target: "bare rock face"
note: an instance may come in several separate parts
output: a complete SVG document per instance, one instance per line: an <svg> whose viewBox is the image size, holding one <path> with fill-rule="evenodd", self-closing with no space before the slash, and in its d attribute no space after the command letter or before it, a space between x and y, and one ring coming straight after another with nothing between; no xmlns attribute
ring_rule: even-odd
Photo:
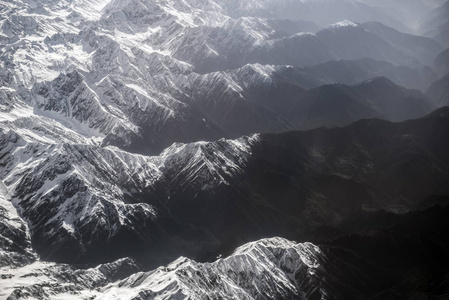
<svg viewBox="0 0 449 300"><path fill-rule="evenodd" d="M26 225L17 214L16 209L8 200L5 186L1 183L0 188L0 199L1 203L0 212L0 226L2 234L0 236L0 243L1 247L0 256L0 267L8 267L10 266L17 267L30 263L36 259L36 255L32 252L29 233Z"/></svg>

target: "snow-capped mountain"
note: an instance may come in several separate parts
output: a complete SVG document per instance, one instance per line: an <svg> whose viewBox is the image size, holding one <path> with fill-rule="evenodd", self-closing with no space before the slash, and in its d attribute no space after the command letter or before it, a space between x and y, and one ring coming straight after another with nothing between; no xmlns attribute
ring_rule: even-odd
<svg viewBox="0 0 449 300"><path fill-rule="evenodd" d="M230 256L211 263L201 263L182 257L166 266L147 272L138 272L138 267L130 260L122 260L85 270L76 270L66 265L57 265L49 263L35 263L29 266L13 270L10 278L5 278L7 283L13 278L23 275L34 277L30 280L22 280L23 290L13 286L7 287L7 292L18 298L25 297L33 299L39 297L77 297L77 299L170 299L180 298L201 299L206 295L212 299L234 298L243 299L256 299L263 296L272 299L288 299L321 297L333 292L332 285L338 280L338 267L343 267L343 263L336 263L328 269L326 265L334 256L328 255L317 246L310 243L299 244L279 238L261 240L244 245L235 250ZM354 280L357 276L356 271L347 271L346 280ZM131 272L136 273L114 283L109 283L112 279L122 278ZM59 285L59 289L47 289L52 285ZM319 281L323 283L319 290L315 287ZM352 295L358 294L354 290ZM357 281L363 282L364 278Z"/></svg>
<svg viewBox="0 0 449 300"><path fill-rule="evenodd" d="M275 69L264 65L310 66L331 60L369 58L420 68L434 59L442 50L441 46L429 39L410 36L376 23L361 24L345 21L327 27L316 34L303 32L300 24L278 17L260 18L247 14L238 17L231 13L232 8L244 5L252 12L257 5L269 7L269 2L229 3L225 1L182 2L176 1L133 1L104 1L88 4L73 2L10 2L3 4L2 35L2 79L4 91L28 105L38 114L51 118L89 137L94 136L105 145L115 145L127 150L157 154L174 141L183 142L217 139L224 136L235 136L256 132L280 131L291 128L284 115L275 115L264 107L256 106L240 95L242 90L228 72L211 75L202 73L239 68L238 75L249 84L255 84L244 73L252 68L269 82ZM209 108L205 110L198 102L204 99L218 99L213 101L207 100ZM221 106L224 102L236 104L230 108ZM198 86L213 86L213 91ZM215 94L217 88L228 92ZM244 118L239 111L247 111ZM228 120L228 125L222 119L224 115ZM231 110L223 115L223 109Z"/></svg>
<svg viewBox="0 0 449 300"><path fill-rule="evenodd" d="M157 243L169 243L176 235L176 222L170 215L166 208L169 198L161 198L158 194L160 188L169 191L173 189L172 184L180 188L186 185L200 189L207 189L222 184L227 184L226 177L237 174L249 153L249 145L252 138L233 141L220 141L215 144L206 144L202 142L186 145L174 145L163 152L160 156L149 157L130 154L119 149L92 145L63 143L53 144L33 141L11 130L2 130L2 153L6 158L2 176L5 189L23 217L31 226L33 246L42 257L47 259L77 262L92 254L95 258L102 251L101 262L108 259L108 251L112 257L117 256L117 249L123 256L146 245L160 246ZM177 168L184 176L180 179L169 176L168 172L178 172ZM191 231L197 235L203 235L197 230L185 230L185 235ZM122 247L123 239L130 239L129 245ZM192 181L196 181L197 186L192 186ZM110 246L117 243L117 247Z"/></svg>
<svg viewBox="0 0 449 300"><path fill-rule="evenodd" d="M439 141L446 139L447 117L436 116L398 124L381 121L364 121L339 130L319 130L275 136L255 135L238 139L173 145L157 156L145 156L128 153L113 147L65 143L49 144L33 142L10 130L2 132L2 155L8 157L2 169L4 189L22 217L29 226L33 247L43 259L75 263L106 262L130 255L137 256L153 267L155 260L168 261L181 253L194 257L215 252L232 239L242 240L284 233L298 237L318 225L335 224L363 208L393 210L400 206L407 210L420 205L427 195L446 194L447 147ZM358 201L347 200L345 195L356 186ZM403 169L422 170L414 176L404 175ZM398 156L408 158L400 163L392 164ZM428 184L417 185L423 178L429 178ZM290 181L283 183L283 174L289 174ZM279 186L268 185L270 181L279 182ZM439 139L429 140L430 132ZM437 156L439 168L434 168Z"/></svg>
<svg viewBox="0 0 449 300"><path fill-rule="evenodd" d="M101 299L117 298L127 292L129 298L142 299L150 298L157 299L162 298L164 294L193 299L201 299L205 294L214 299L226 298L230 296L240 299L254 299L260 297L265 297L273 299L307 297L316 292L310 289L313 280L319 280L319 273L324 271L320 264L320 260L326 259L320 249L312 244L297 244L282 239L276 238L256 242L245 245L237 249L228 257L212 263L200 264L185 258L180 258L169 265L147 273L138 273L112 285L105 287ZM324 288L320 293L325 294Z"/></svg>
<svg viewBox="0 0 449 300"><path fill-rule="evenodd" d="M320 0L93 0L13 0L0 2L0 296L9 299L202 299L203 295L211 299L362 299L392 287L410 286L408 265L374 266L383 260L358 244L359 235L403 252L402 233L395 226L411 227L408 218L434 219L446 229L442 216L428 207L447 204L449 163L447 108L431 111L447 104L444 92L447 75L422 92L445 71L434 63L444 59L444 47L431 38L412 35L413 28L408 17L395 18L393 11L375 6L372 1ZM435 248L444 257L445 242L431 248L425 235L441 237L432 226L406 241L424 252ZM416 0L414 5L424 7L422 15L439 1ZM410 258L417 276L428 277L424 267ZM385 241L378 232L389 229L395 242ZM430 266L443 274L445 265L430 259ZM406 275L393 278L378 276L389 271Z"/></svg>
<svg viewBox="0 0 449 300"><path fill-rule="evenodd" d="M216 257L211 263L200 263L183 256L165 266L144 273L132 259L123 259L91 268L76 268L69 265L37 262L19 268L5 269L0 282L0 296L13 299L175 299L181 297L200 300L206 296L215 299L229 298L254 299L265 297L272 299L329 299L368 298L378 299L400 295L412 298L424 295L444 297L446 284L435 279L435 274L422 272L417 279L417 269L432 266L435 272L447 270L447 241L443 237L449 226L446 216L448 207L427 210L403 216L389 213L368 213L360 218L365 225L367 218L383 218L382 224L368 227L366 233L351 233L333 241L328 245L317 246L310 243L298 243L279 238L264 239L242 245L224 258ZM351 229L361 221L356 219L348 224ZM432 291L422 284L428 279L431 283ZM385 238L386 234L393 239ZM437 241L439 245L431 245Z"/></svg>

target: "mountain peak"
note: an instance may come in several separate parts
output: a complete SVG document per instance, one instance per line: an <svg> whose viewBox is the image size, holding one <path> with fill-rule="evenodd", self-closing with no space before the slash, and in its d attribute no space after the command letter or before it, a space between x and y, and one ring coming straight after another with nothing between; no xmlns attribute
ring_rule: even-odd
<svg viewBox="0 0 449 300"><path fill-rule="evenodd" d="M355 23L351 21L347 20L345 20L338 22L327 26L326 28L325 26L325 30L338 30L344 28L354 28L359 26Z"/></svg>
<svg viewBox="0 0 449 300"><path fill-rule="evenodd" d="M378 76L364 81L358 85L372 85L389 86L397 86L396 84L389 79L384 76Z"/></svg>

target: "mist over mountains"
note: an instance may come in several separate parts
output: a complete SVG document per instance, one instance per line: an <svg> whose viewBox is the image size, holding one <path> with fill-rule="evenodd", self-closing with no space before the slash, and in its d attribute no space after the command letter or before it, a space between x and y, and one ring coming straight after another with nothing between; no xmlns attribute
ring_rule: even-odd
<svg viewBox="0 0 449 300"><path fill-rule="evenodd" d="M0 3L0 297L7 299L443 299L449 295L448 227L449 171L449 107L448 1L438 0L380 1L362 0L94 0L13 0Z"/></svg>

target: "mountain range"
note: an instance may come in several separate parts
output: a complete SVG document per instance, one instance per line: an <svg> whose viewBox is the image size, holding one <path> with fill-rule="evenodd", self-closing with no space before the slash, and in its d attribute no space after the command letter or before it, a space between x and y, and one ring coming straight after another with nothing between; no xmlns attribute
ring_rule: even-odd
<svg viewBox="0 0 449 300"><path fill-rule="evenodd" d="M30 229L31 242L10 246L2 255L4 264L11 257L19 267L10 280L33 271L50 283L63 271L66 284L75 286L69 290L50 290L49 296L61 293L90 293L94 286L104 287L104 295L119 295L126 285L133 286L127 292L156 297L159 291L168 291L173 295L189 293L194 299L211 288L211 298L224 294L239 298L249 293L249 300L258 293L244 284L258 279L256 286L279 286L268 297L286 298L305 293L312 299L326 294L327 289L340 298L382 294L382 288L412 289L413 293L428 291L433 280L441 280L430 268L446 271L443 257L447 257L447 240L443 238L447 223L446 219L447 187L449 164L447 137L449 117L448 108L443 108L421 119L397 123L372 119L360 121L343 128L260 135L245 138L206 143L176 144L155 158L128 154L118 149L67 145L46 150L21 148L19 157L28 157L33 163L21 163L34 169L27 171L17 167L5 182ZM65 265L32 263L36 258L34 251L46 260L80 264L111 261L130 254L138 261L127 260L114 263L112 271L121 279L134 272L174 258L181 252L202 262L226 255L227 259L204 265L185 259L178 260L159 270L133 275L116 286L101 267L91 270L77 270ZM284 235L290 239L312 241L319 246L293 244L286 240L260 241L230 253L237 245L266 236ZM299 250L299 257L311 255L324 266L310 272L307 258L303 270L301 262L290 257L290 249L295 248L312 250ZM1 237L7 241L13 236L26 236L23 225L9 212L9 235ZM339 263L350 265L346 279L350 281L350 288L338 280L342 267ZM404 259L402 249L409 243L418 243L417 250ZM299 274L319 274L321 289L315 290L314 276L299 279ZM34 283L24 290L32 295L47 285ZM418 286L409 281L414 275L430 278ZM257 262L248 261L246 251L257 251ZM238 264L247 273L232 277L227 269L236 272ZM406 270L401 277L385 278L385 272L394 273ZM274 247L280 247L289 254L270 254ZM271 259L300 264L294 267L273 262ZM227 287L228 276L237 283L238 289ZM417 227L412 236L403 236L402 231ZM382 267L369 267L371 259L379 260ZM20 138L12 137L6 144L20 143ZM369 243L384 245L378 253ZM86 283L86 277L97 276L97 281ZM396 256L402 257L390 265L388 261ZM260 277L261 268L270 272ZM368 271L363 280L357 274ZM196 279L189 276L192 271L199 275ZM363 257L353 257L354 250ZM132 165L134 173L126 169ZM435 209L433 205L445 205Z"/></svg>
<svg viewBox="0 0 449 300"><path fill-rule="evenodd" d="M9 299L419 299L448 297L449 253L447 211L449 192L449 67L445 27L447 2L439 0L387 1L355 0L230 0L44 0L13 0L0 3L0 296Z"/></svg>

